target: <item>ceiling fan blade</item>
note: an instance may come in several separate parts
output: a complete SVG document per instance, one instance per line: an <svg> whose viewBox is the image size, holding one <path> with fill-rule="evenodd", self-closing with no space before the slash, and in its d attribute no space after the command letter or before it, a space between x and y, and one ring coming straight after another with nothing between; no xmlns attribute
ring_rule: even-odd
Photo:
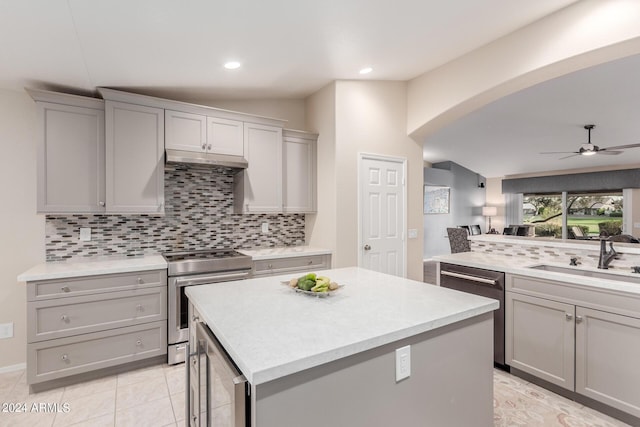
<svg viewBox="0 0 640 427"><path fill-rule="evenodd" d="M607 150L607 151L612 150L626 149L631 148L635 148L640 147L640 144L630 144L628 145L616 146L601 148L600 151Z"/></svg>
<svg viewBox="0 0 640 427"><path fill-rule="evenodd" d="M573 153L575 154L571 154L571 155L560 158L557 160L561 160L576 156L581 155L578 153Z"/></svg>
<svg viewBox="0 0 640 427"><path fill-rule="evenodd" d="M616 155L624 153L621 151L613 151L601 149L597 151L598 156L599 155Z"/></svg>
<svg viewBox="0 0 640 427"><path fill-rule="evenodd" d="M538 154L579 154L579 152L541 152Z"/></svg>

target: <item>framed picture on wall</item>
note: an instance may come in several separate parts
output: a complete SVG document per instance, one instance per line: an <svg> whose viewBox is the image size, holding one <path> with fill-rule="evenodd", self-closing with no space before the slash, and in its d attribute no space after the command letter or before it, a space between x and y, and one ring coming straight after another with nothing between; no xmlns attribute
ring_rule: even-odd
<svg viewBox="0 0 640 427"><path fill-rule="evenodd" d="M438 186L424 185L424 214L448 214L450 210L450 187Z"/></svg>

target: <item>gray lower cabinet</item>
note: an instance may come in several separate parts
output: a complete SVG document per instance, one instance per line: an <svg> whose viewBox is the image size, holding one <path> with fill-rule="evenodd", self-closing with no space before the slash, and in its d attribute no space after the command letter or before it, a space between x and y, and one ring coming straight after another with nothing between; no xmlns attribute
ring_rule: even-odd
<svg viewBox="0 0 640 427"><path fill-rule="evenodd" d="M27 382L32 385L166 354L167 346L167 270L140 271L139 272L27 282Z"/></svg>
<svg viewBox="0 0 640 427"><path fill-rule="evenodd" d="M640 296L601 288L507 274L506 287L506 363L512 367L578 394L602 403L636 417L640 417L640 371L637 364L640 359Z"/></svg>
<svg viewBox="0 0 640 427"><path fill-rule="evenodd" d="M506 336L511 337L507 342L506 351L507 364L564 388L573 390L574 386L574 306L550 300L507 292L506 297Z"/></svg>
<svg viewBox="0 0 640 427"><path fill-rule="evenodd" d="M640 360L640 319L582 307L576 307L576 378L575 391L583 395L634 415L640 418L640 370L637 365Z"/></svg>
<svg viewBox="0 0 640 427"><path fill-rule="evenodd" d="M321 255L315 255L277 258L261 260L257 260L253 262L253 277L269 276L274 275L298 272L312 272L316 270L328 269L331 268L331 254L323 254Z"/></svg>

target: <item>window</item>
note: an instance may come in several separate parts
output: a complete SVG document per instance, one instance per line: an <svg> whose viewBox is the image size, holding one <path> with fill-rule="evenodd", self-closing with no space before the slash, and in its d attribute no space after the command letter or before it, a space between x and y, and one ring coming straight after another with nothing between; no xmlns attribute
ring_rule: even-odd
<svg viewBox="0 0 640 427"><path fill-rule="evenodd" d="M523 224L534 224L534 235L540 237L551 237L562 238L562 194L525 194L523 198Z"/></svg>
<svg viewBox="0 0 640 427"><path fill-rule="evenodd" d="M589 237L595 237L601 234L608 236L614 235L622 233L623 201L622 191L618 192L596 193L578 194L580 193L569 193L567 196L567 216L568 238L574 238L579 237L580 232ZM573 229L578 226L580 230Z"/></svg>
<svg viewBox="0 0 640 427"><path fill-rule="evenodd" d="M573 239L582 239L604 235L609 236L623 233L623 196L622 191L610 191L608 192L600 192L578 193L567 192L551 194L523 194L522 214L523 224L530 224L534 226L534 235L538 237L548 237L563 238L563 223L567 226L565 237ZM565 208L563 206L563 200L566 196Z"/></svg>

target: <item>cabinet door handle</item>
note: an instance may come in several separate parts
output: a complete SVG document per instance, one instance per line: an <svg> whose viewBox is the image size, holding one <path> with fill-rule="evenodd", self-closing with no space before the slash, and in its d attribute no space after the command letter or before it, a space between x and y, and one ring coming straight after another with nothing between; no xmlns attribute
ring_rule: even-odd
<svg viewBox="0 0 640 427"><path fill-rule="evenodd" d="M141 346L142 342L139 338L136 342L136 346Z"/></svg>
<svg viewBox="0 0 640 427"><path fill-rule="evenodd" d="M206 150L206 146L207 148L206 144L202 144L201 148L202 146L202 150Z"/></svg>
<svg viewBox="0 0 640 427"><path fill-rule="evenodd" d="M212 149L212 145L210 144L208 144L207 149L210 150Z"/></svg>
<svg viewBox="0 0 640 427"><path fill-rule="evenodd" d="M105 202L103 201L99 201L99 206L103 207L105 206Z"/></svg>
<svg viewBox="0 0 640 427"><path fill-rule="evenodd" d="M139 284L143 284L143 279L140 277L137 278L137 283Z"/></svg>
<svg viewBox="0 0 640 427"><path fill-rule="evenodd" d="M63 286L62 288L61 286L61 291L66 293L70 292L70 288L67 286Z"/></svg>
<svg viewBox="0 0 640 427"><path fill-rule="evenodd" d="M61 360L66 361L68 360L68 356L67 354L63 354L61 357Z"/></svg>
<svg viewBox="0 0 640 427"><path fill-rule="evenodd" d="M573 315L569 313L566 313L565 316L566 316L566 320L570 320L569 321L573 319Z"/></svg>
<svg viewBox="0 0 640 427"><path fill-rule="evenodd" d="M60 319L61 321L66 322L68 320L68 316L63 314Z"/></svg>
<svg viewBox="0 0 640 427"><path fill-rule="evenodd" d="M583 321L583 317L581 316L576 316L576 323L578 323L578 324L582 322Z"/></svg>
<svg viewBox="0 0 640 427"><path fill-rule="evenodd" d="M140 312L143 311L143 308L141 304L137 304L139 305L136 305L136 311Z"/></svg>

